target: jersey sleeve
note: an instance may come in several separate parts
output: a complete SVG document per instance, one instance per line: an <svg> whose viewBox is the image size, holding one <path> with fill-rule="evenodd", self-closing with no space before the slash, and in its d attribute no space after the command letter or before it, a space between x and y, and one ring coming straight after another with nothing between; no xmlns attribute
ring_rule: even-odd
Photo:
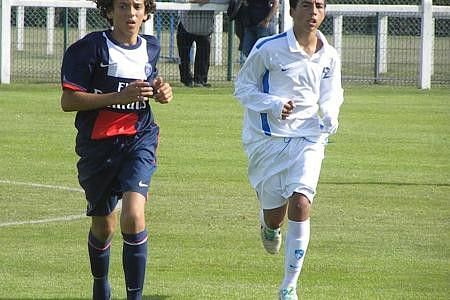
<svg viewBox="0 0 450 300"><path fill-rule="evenodd" d="M235 96L242 105L248 109L258 112L269 112L276 118L280 118L283 105L286 100L280 97L270 94L269 81L269 66L266 62L267 53L261 49L254 48L239 72L235 82Z"/></svg>
<svg viewBox="0 0 450 300"><path fill-rule="evenodd" d="M94 37L99 38L98 35L91 34L71 45L66 51L64 55L61 70L61 83L63 89L70 89L76 91L89 91L91 79L97 62L97 43Z"/></svg>
<svg viewBox="0 0 450 300"><path fill-rule="evenodd" d="M151 71L148 75L147 77L147 81L151 83L158 75L158 71L157 64L160 57L160 53L161 49L160 44L156 37L155 37L151 35L142 35L142 39L143 37L147 42L147 50L149 57L149 61L150 63L153 67ZM147 75L147 70L146 73Z"/></svg>
<svg viewBox="0 0 450 300"><path fill-rule="evenodd" d="M343 91L341 83L341 65L339 57L336 52L332 58L330 66L322 75L320 87L320 93L319 104L320 112L323 118L329 118L337 121L340 109L340 107L344 100L343 95Z"/></svg>

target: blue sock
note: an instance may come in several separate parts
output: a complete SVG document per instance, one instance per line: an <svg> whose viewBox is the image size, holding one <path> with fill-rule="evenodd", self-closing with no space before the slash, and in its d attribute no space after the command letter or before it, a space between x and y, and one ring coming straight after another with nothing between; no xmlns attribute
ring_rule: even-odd
<svg viewBox="0 0 450 300"><path fill-rule="evenodd" d="M123 266L127 291L127 300L137 300L142 298L143 287L144 283L147 257L147 240L148 236L146 230L136 234L122 234L124 242L123 247Z"/></svg>
<svg viewBox="0 0 450 300"><path fill-rule="evenodd" d="M88 238L88 248L91 268L91 272L93 276L94 280L93 287L93 300L103 300L110 299L110 286L108 280L109 261L110 253L110 249L111 241L109 240L102 242L93 236L92 232L90 230Z"/></svg>

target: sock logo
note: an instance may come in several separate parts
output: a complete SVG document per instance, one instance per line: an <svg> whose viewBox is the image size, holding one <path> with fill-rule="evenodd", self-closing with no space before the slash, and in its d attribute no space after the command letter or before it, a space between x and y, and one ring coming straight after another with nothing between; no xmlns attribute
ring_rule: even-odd
<svg viewBox="0 0 450 300"><path fill-rule="evenodd" d="M296 249L294 253L297 260L300 260L304 255L304 250L302 249Z"/></svg>

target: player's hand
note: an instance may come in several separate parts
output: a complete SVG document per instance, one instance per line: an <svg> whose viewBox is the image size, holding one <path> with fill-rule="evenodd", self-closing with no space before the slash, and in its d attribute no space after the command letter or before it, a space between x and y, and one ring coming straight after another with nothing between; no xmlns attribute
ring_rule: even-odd
<svg viewBox="0 0 450 300"><path fill-rule="evenodd" d="M284 104L282 109L281 116L284 121L292 112L295 107L294 102L291 100L288 101L288 102Z"/></svg>
<svg viewBox="0 0 450 300"><path fill-rule="evenodd" d="M154 93L153 97L155 101L163 104L168 103L172 100L173 96L172 91L172 89L168 82L164 82L164 81L162 77L156 77L158 78L154 79L152 85Z"/></svg>
<svg viewBox="0 0 450 300"><path fill-rule="evenodd" d="M324 116L322 120L323 126L321 126L321 130L326 133L331 134L335 134L338 128L339 124L337 119L332 118L328 116Z"/></svg>
<svg viewBox="0 0 450 300"><path fill-rule="evenodd" d="M137 80L130 83L123 89L119 92L120 96L119 104L126 104L138 101L143 101L148 100L148 98L153 96L153 89L148 82L141 80Z"/></svg>

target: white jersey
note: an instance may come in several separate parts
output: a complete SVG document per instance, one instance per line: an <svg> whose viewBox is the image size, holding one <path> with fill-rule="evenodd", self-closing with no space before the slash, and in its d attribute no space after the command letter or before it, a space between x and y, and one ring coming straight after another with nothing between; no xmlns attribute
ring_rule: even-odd
<svg viewBox="0 0 450 300"><path fill-rule="evenodd" d="M317 35L324 46L310 57L298 43L294 35L293 28L285 32L258 40L237 76L235 83L235 96L245 108L243 131L243 140L244 144L260 141L263 137L305 137L315 140L325 139L329 135L321 130L321 119L326 117L337 121L340 107L343 101L343 92L341 84L341 69L340 60L337 52L326 40L323 34L317 30ZM282 120L281 115L283 105L291 99L296 107L286 120Z"/></svg>

